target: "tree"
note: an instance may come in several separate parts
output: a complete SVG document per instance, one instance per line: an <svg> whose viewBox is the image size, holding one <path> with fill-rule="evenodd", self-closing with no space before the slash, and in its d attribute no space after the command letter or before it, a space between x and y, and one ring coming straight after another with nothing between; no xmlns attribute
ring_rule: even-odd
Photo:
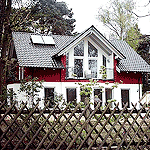
<svg viewBox="0 0 150 150"><path fill-rule="evenodd" d="M138 46L137 51L146 62L150 65L150 35L144 35L139 38L143 39L139 42L139 48ZM150 88L150 84L148 84L148 79L150 79L150 74L148 73L143 73L143 89L142 87L143 95L147 90L148 92Z"/></svg>
<svg viewBox="0 0 150 150"><path fill-rule="evenodd" d="M136 19L133 15L132 12L135 7L135 2L134 4L133 0L125 0L127 1L121 0L112 0L109 6L105 8L103 7L100 8L98 14L98 19L107 27L111 30L118 39L124 40L126 38L128 30L135 25L136 21ZM127 10L131 10L131 12L129 11Z"/></svg>
<svg viewBox="0 0 150 150"><path fill-rule="evenodd" d="M125 40L136 52L139 46L139 42L143 41L142 40L140 37L143 35L140 33L139 27L138 29L138 24L135 24L135 26L131 27L130 28L127 32L127 36L126 36Z"/></svg>
<svg viewBox="0 0 150 150"><path fill-rule="evenodd" d="M19 21L13 24L12 23L10 20L12 13L11 14L12 8L12 0L1 0L0 3L0 38L0 54L1 52L0 59L0 100L2 101L6 101L7 99L7 81L9 74L9 73L11 70L11 66L13 62L11 59L10 50L11 50L12 38L12 28L16 27L15 26L23 24L28 18L29 15L27 13L27 16L22 20L17 20ZM16 18L18 14L16 11ZM15 2L17 2L16 0Z"/></svg>
<svg viewBox="0 0 150 150"><path fill-rule="evenodd" d="M40 0L40 3L36 0L32 0L28 1L27 0L25 4L22 4L22 0L16 1L18 0L13 0L13 4L11 0L1 0L0 3L0 57L0 89L1 101L3 101L7 99L7 83L9 75L11 71L11 66L13 62L11 59L10 52L12 41L12 31L31 31L39 29L42 33L51 31L52 33L57 34L69 35L73 31L74 27L73 23L76 21L72 18L73 14L71 9L69 10L67 6L64 2L59 3L54 0L50 0L48 1L44 0ZM12 7L14 3L14 6L20 6L16 8Z"/></svg>
<svg viewBox="0 0 150 150"><path fill-rule="evenodd" d="M27 19L20 27L20 24L19 24L13 28L13 31L23 31L34 32L47 33L52 32L53 34L72 35L73 29L74 31L75 26L74 24L76 20L74 19L73 18L73 14L72 9L68 9L68 8L65 2L58 2L55 0L38 0L40 1L35 0L30 7L14 8L12 14L12 19L11 17L12 23L12 24L17 22L23 18L29 13L28 21ZM19 15L16 18L16 13L17 11Z"/></svg>
<svg viewBox="0 0 150 150"><path fill-rule="evenodd" d="M0 93L3 97L3 101L5 99L6 101L6 97L3 95L6 95L6 88L7 90L6 84L6 80L7 66L8 60L7 62L9 55L8 56L10 48L11 42L11 32L10 23L9 19L11 11L11 0L2 0L0 3L1 8L0 11L0 19L1 17L0 26L0 44L1 42L0 46L1 50L0 63Z"/></svg>

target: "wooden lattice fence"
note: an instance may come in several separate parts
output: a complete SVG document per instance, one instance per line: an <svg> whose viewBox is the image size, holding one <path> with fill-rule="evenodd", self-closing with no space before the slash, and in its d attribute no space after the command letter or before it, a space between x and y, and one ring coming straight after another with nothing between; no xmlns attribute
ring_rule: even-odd
<svg viewBox="0 0 150 150"><path fill-rule="evenodd" d="M80 104L74 108L70 108L69 103L65 108L61 109L57 104L51 111L47 106L41 110L38 107L38 103L33 109L29 109L26 104L22 104L22 106L19 110L13 103L10 107L3 103L0 107L1 113L0 122L1 130L0 139L1 149L3 150L7 149L20 150L49 150L53 149L70 150L76 149L80 150L85 149L116 149L120 150L121 149L131 150L138 149L150 149L150 108L147 108L146 105L141 105L140 111L136 109L136 105L131 104L133 108L130 110L127 109L127 103L124 108L120 110L117 103L112 110L111 104L106 105L106 107L102 109L99 105L93 110L90 108L90 104L87 104L85 108L81 108Z"/></svg>

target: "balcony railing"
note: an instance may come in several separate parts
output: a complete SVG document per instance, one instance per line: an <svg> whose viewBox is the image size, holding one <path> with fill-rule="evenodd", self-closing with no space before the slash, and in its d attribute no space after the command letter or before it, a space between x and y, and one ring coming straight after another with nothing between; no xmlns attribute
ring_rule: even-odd
<svg viewBox="0 0 150 150"><path fill-rule="evenodd" d="M82 68L66 67L66 79L88 79L93 78L97 79L110 80L114 79L114 69L112 68L106 68L106 76L107 77L103 78L103 74L99 74L99 70L98 72L94 72L93 70L93 72L90 70L85 70Z"/></svg>

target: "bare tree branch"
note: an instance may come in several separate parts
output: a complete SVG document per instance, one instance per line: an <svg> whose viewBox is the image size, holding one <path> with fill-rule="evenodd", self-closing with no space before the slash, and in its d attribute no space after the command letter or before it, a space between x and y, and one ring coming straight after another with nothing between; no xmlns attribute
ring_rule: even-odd
<svg viewBox="0 0 150 150"><path fill-rule="evenodd" d="M136 17L140 18L150 16L150 14L145 15L141 16L137 15L135 12L128 10L128 11L136 16Z"/></svg>

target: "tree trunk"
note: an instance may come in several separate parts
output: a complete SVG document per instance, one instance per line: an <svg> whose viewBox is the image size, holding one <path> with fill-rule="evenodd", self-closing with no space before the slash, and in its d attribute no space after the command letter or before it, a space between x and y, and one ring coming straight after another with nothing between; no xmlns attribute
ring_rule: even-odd
<svg viewBox="0 0 150 150"><path fill-rule="evenodd" d="M0 23L0 28L1 32L0 30L1 50L1 55L0 68L1 66L0 75L0 94L2 95L1 100L2 101L6 101L7 99L7 86L6 82L7 78L7 69L8 65L7 67L9 51L11 43L11 32L10 25L10 21L9 17L10 19L11 7L11 2L13 1L9 0L1 0L1 4L0 5L2 9L1 12L2 19Z"/></svg>

